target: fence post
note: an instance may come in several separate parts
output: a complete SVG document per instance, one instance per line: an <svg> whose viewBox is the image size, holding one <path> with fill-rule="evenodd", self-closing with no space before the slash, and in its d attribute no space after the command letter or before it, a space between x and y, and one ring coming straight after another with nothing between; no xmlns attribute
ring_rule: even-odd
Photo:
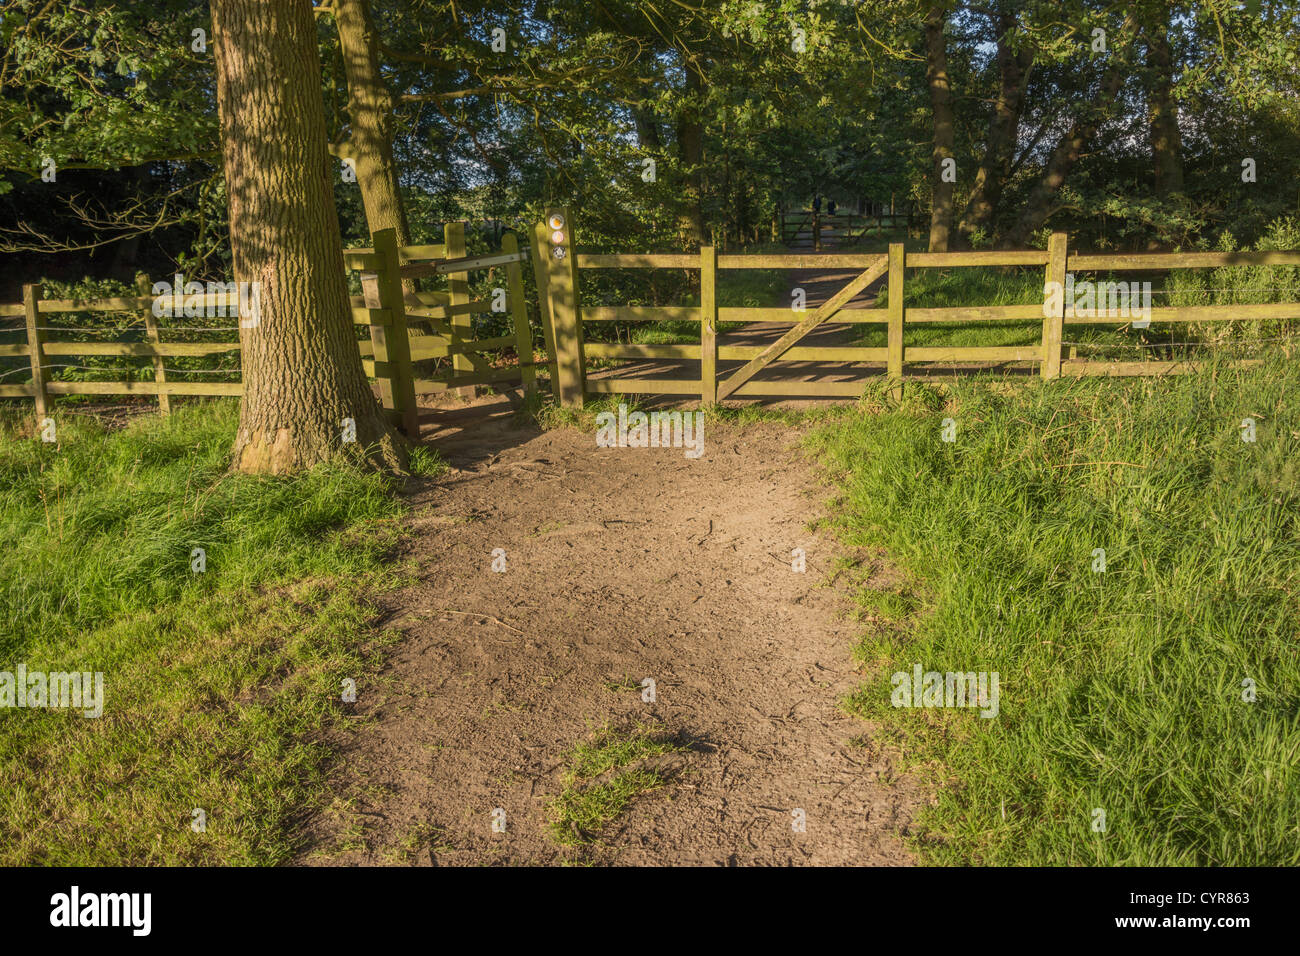
<svg viewBox="0 0 1300 956"><path fill-rule="evenodd" d="M521 386L526 397L537 392L532 335L528 317L522 273L522 262L512 262L507 265L508 296L516 337L516 350L520 364ZM504 233L501 238L501 251L507 254L518 253L518 240L514 233Z"/></svg>
<svg viewBox="0 0 1300 956"><path fill-rule="evenodd" d="M538 233L540 238L538 255L545 263L546 283L553 340L557 402L564 407L582 407L585 388L585 382L577 270L572 238L573 223L567 206L547 208L546 219Z"/></svg>
<svg viewBox="0 0 1300 956"><path fill-rule="evenodd" d="M367 308L385 309L389 315L389 325L371 324L370 329L373 346L376 376L380 386L383 405L406 436L414 440L418 438L418 417L400 270L399 256L395 230L391 228L372 233L372 247L383 262L374 275L363 275L363 288Z"/></svg>
<svg viewBox="0 0 1300 956"><path fill-rule="evenodd" d="M700 292L701 298L700 320L701 325L701 406L710 406L716 404L717 388L717 324L718 310L716 296L717 251L715 246L701 246Z"/></svg>
<svg viewBox="0 0 1300 956"><path fill-rule="evenodd" d="M821 225L820 210L815 210L813 214L812 224L813 232L813 252L821 252Z"/></svg>
<svg viewBox="0 0 1300 956"><path fill-rule="evenodd" d="M152 308L147 308L145 312L146 338L151 345L157 346L160 342L158 327ZM153 370L155 383L163 383L167 381L164 361L162 356L155 354L152 359ZM151 285L147 275L143 273L137 273L135 282L138 295L142 297L150 295ZM170 415L170 397L164 392L160 391L157 396L161 415L166 416Z"/></svg>
<svg viewBox="0 0 1300 956"><path fill-rule="evenodd" d="M1041 377L1046 380L1059 377L1061 369L1061 355L1063 334L1064 300L1064 290L1067 262L1067 235L1061 231L1051 234L1048 247L1049 260L1046 270L1046 283L1053 284L1058 293L1055 299L1055 306L1049 315L1046 308L1048 303L1045 296L1045 315L1043 323Z"/></svg>
<svg viewBox="0 0 1300 956"><path fill-rule="evenodd" d="M43 362L43 336L40 324L39 302L42 296L42 286L38 284L26 284L22 287L28 349L31 364L32 380L37 418L42 419L48 416L49 404Z"/></svg>
<svg viewBox="0 0 1300 956"><path fill-rule="evenodd" d="M534 224L530 253L534 268L535 283L537 287L539 318L543 333L543 343L546 353L550 385L554 400L559 404L560 396L558 374L556 368L556 354L553 325L550 307L549 268L548 258L550 245L550 231L544 219Z"/></svg>
<svg viewBox="0 0 1300 956"><path fill-rule="evenodd" d="M469 356L459 351L457 347L473 339L473 318L470 313L450 315L449 324L453 371L457 373L473 374L474 366ZM467 252L464 222L448 222L444 226L445 256L449 259L465 257ZM468 272L448 273L450 297L449 306L466 305L470 302ZM473 398L477 388L471 385L455 389L456 394L463 398Z"/></svg>
<svg viewBox="0 0 1300 956"><path fill-rule="evenodd" d="M904 328L905 315L904 294L905 248L903 243L890 243L888 254L888 325L887 348L887 373L891 383L891 394L896 400L902 398L903 390Z"/></svg>

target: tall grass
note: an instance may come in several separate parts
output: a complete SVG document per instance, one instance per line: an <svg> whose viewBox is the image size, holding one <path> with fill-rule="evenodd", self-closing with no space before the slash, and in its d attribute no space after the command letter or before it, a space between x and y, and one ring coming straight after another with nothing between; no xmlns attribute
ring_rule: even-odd
<svg viewBox="0 0 1300 956"><path fill-rule="evenodd" d="M1042 303L1043 294L1042 268L955 267L943 269L910 269L905 272L904 299L907 308L939 308ZM1021 321L1017 322L916 323L905 326L905 341L908 346L981 347L1008 346L1028 346L1041 342L1042 322ZM880 324L857 326L858 344L863 347L885 347L887 343L886 311L889 300L887 285L882 285L879 294Z"/></svg>
<svg viewBox="0 0 1300 956"><path fill-rule="evenodd" d="M868 629L858 651L868 679L846 705L894 734L917 767L935 767L938 804L924 814L919 847L931 862L990 864L1294 864L1300 861L1300 603L1295 592L1300 574L1300 424L1294 402L1300 371L1292 362L1245 370L1212 364L1203 374L1153 380L1032 383L963 382L945 393L910 383L904 404L884 411L870 403L816 432L812 442L839 477L838 529L850 543L884 548L904 577L889 585L861 584L860 597ZM972 711L893 708L890 675L919 663L934 671L997 671L1001 678L1000 716L987 721ZM940 440L945 417L957 423L956 442ZM1256 442L1242 441L1245 418L1256 420ZM1095 549L1105 549L1106 570L1094 572ZM1105 813L1105 831L1093 830L1099 809Z"/></svg>
<svg viewBox="0 0 1300 956"><path fill-rule="evenodd" d="M64 413L55 446L20 432L16 415L6 419L0 446L0 669L103 671L105 710L98 720L61 710L0 710L0 862L8 864L277 863L292 855L292 820L322 792L327 751L320 736L338 718L341 680L373 673L379 649L367 596L385 583L377 574L396 533L397 502L382 478L324 467L292 481L225 474L236 418L235 402L187 404L169 419L148 416L118 431ZM206 551L206 570L193 571L193 549ZM195 809L206 813L206 832L191 828Z"/></svg>

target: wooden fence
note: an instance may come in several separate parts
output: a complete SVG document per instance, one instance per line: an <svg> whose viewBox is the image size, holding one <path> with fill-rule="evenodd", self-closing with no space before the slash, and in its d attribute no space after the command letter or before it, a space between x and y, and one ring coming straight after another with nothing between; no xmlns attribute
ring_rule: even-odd
<svg viewBox="0 0 1300 956"><path fill-rule="evenodd" d="M904 379L957 363L1018 367L1050 380L1062 376L1170 374L1191 370L1189 361L1103 362L1076 357L1063 340L1067 325L1125 325L1128 317L1068 315L1063 297L1019 305L908 308L905 301L907 270L982 266L1043 268L1046 281L1064 285L1067 273L1103 273L1262 265L1300 266L1300 252L1178 253L1095 255L1069 251L1066 234L1054 233L1046 250L908 254L901 243L891 244L887 253L793 254L720 254L711 246L691 254L588 254L575 252L571 213L558 207L534 228L532 247L548 361L535 362L517 239L506 233L499 252L467 257L463 223L447 223L442 244L398 247L391 229L372 235L372 248L345 250L344 267L361 273L362 295L351 297L352 320L370 333L358 346L366 372L375 379L382 404L395 424L415 437L417 395L455 389L464 395L478 385L518 382L528 393L537 390L537 367L547 366L557 402L577 407L586 396L615 393L697 396L702 404L751 397L857 397L871 376L885 375L899 391ZM0 344L0 357L29 359L31 382L0 384L0 398L30 397L43 418L54 395L155 395L165 413L171 395L238 395L240 382L170 381L165 358L210 356L239 350L239 341L169 342L151 312L155 296L86 300L44 299L39 286L25 286L22 304L0 305L0 317L23 317L26 341ZM810 313L783 308L719 307L718 271L733 269L848 269L853 278ZM583 306L580 274L591 270L631 268L699 271L699 306ZM929 323L972 324L1005 322L1041 323L1041 338L1032 344L973 347L908 345L906 328ZM145 341L81 342L58 337L76 329L49 326L43 317L68 312L144 312ZM585 342L587 323L666 321L699 323L699 342L667 345ZM1300 318L1300 303L1156 307L1149 310L1152 324ZM153 381L60 381L49 374L62 357L113 356L151 359ZM511 333L481 340L473 338L473 315L492 311L502 298L472 299L470 272L504 266ZM800 343L807 335L826 323L885 325L884 346ZM676 378L587 374L592 360L699 362L697 374L685 365ZM854 375L851 381L810 381L800 378L756 379L757 373L787 362L841 363L835 371ZM778 340L763 344L728 343L719 322L789 324ZM232 292L178 297L177 304L232 308L239 299ZM888 287L887 306L852 307L848 304L882 278ZM488 353L514 349L519 363L503 367L492 364ZM447 290L418 291L420 279L445 275ZM451 367L422 373L420 363L446 359Z"/></svg>
<svg viewBox="0 0 1300 956"><path fill-rule="evenodd" d="M1191 370L1191 363L1174 361L1117 362L1080 360L1065 350L1063 329L1068 325L1125 325L1130 318L1107 316L1067 316L1063 298L1020 305L907 308L905 302L906 270L982 266L1033 266L1045 269L1045 283L1065 283L1067 272L1096 273L1255 265L1300 265L1300 252L1180 253L1128 255L1095 255L1069 252L1065 233L1052 234L1047 250L907 253L901 243L890 244L888 254L720 254L706 246L698 254L608 255L576 253L572 244L573 224L568 209L557 208L536 229L534 251L548 346L555 358L554 395L562 405L579 405L585 396L605 394L698 395L702 404L747 397L860 397L872 372L859 366L876 364L900 393L904 379L928 366L968 363L1021 364L1049 379L1065 376L1169 374ZM808 313L794 313L788 308L720 308L716 296L719 269L793 269L823 268L852 270L858 274L823 305ZM699 307L581 306L581 272L613 268L699 270ZM924 323L985 323L1041 321L1041 341L1027 346L953 347L907 346L906 327ZM651 345L586 342L582 329L587 323L685 321L700 324L700 344ZM1152 324L1300 318L1300 302L1276 304L1154 307L1149 311ZM588 377L589 359L699 361L699 375L686 378ZM799 346L797 342L826 321L838 323L880 323L888 328L885 347ZM855 381L753 380L756 373L779 361L845 362L845 370L856 364L862 376ZM720 344L718 322L791 323L792 329L768 346ZM882 277L888 282L887 307L849 308L845 304ZM720 376L719 362L742 361L741 367Z"/></svg>
<svg viewBox="0 0 1300 956"><path fill-rule="evenodd" d="M410 436L417 436L416 395L458 388L464 394L478 384L518 381L527 391L536 389L536 371L522 275L522 257L515 236L504 234L500 253L470 258L465 255L464 223L447 223L442 244L398 247L393 229L372 234L372 248L344 250L344 268L360 272L363 294L350 299L353 323L369 327L369 339L357 343L367 374L376 379L381 400L391 420ZM0 345L0 357L28 357L31 371L31 382L0 384L0 398L32 397L39 418L48 415L52 395L154 395L166 415L172 395L240 395L242 383L168 380L164 359L175 356L202 357L240 350L240 342L166 342L161 337L170 330L153 316L154 295L87 300L43 298L40 285L25 285L22 304L0 304L0 317L24 317L26 341ZM144 313L145 341L71 341L57 337L79 331L75 327L49 326L45 316L84 312ZM59 381L50 376L60 358L79 356L145 357L153 360L153 380ZM494 301L470 298L469 272L503 265L506 275L505 302L513 329L509 335L479 340L473 339L473 315L492 312ZM174 297L174 308L199 307L234 313L239 307L239 295L225 292L186 296L182 292ZM494 368L485 355L507 347L518 351L520 365ZM409 291L415 280L436 275L448 277L448 291ZM416 363L450 358L451 368L417 378Z"/></svg>
<svg viewBox="0 0 1300 956"><path fill-rule="evenodd" d="M370 323L371 341L360 343L364 369L378 381L382 402L397 425L410 435L416 435L416 396L453 390L466 397L479 385L519 382L527 393L536 390L536 369L522 273L523 254L513 233L503 234L500 252L476 257L466 257L464 223L447 223L442 244L398 247L391 229L373 235L374 249L346 250L345 260L351 268L362 270L363 306L393 320L389 323ZM512 330L508 335L478 340L473 339L473 315L493 312L493 299L471 299L468 273L503 266L506 274L505 303L511 317ZM448 291L404 291L403 284L441 274L448 278ZM506 348L515 349L519 360L517 365L494 367L485 355ZM416 363L446 358L453 364L444 371L421 376Z"/></svg>

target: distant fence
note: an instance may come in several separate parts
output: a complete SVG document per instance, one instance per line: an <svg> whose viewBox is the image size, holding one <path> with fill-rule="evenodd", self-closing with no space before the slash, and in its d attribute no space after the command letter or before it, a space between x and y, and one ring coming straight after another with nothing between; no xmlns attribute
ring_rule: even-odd
<svg viewBox="0 0 1300 956"><path fill-rule="evenodd" d="M1129 317L1068 315L1063 298L1020 305L907 308L905 300L905 270L981 266L1043 266L1047 283L1065 284L1067 272L1101 273L1251 265L1300 265L1300 252L1247 252L1096 255L1069 252L1065 233L1052 234L1047 250L907 253L901 243L890 244L888 254L720 254L711 246L696 254L577 254L572 244L573 223L567 209L553 209L535 231L534 253L549 347L556 360L554 390L560 404L572 405L598 394L698 395L702 404L743 397L858 397L864 392L868 378L883 373L901 390L903 379L919 367L966 363L1035 366L1045 380L1065 376L1174 374L1192 369L1188 362L1154 360L1137 362L1092 361L1075 357L1063 344L1065 325L1125 325ZM716 299L719 269L851 269L858 274L821 306L803 313L784 308L720 308ZM580 301L581 273L590 269L698 269L700 306L583 306ZM923 323L983 323L1041 321L1041 341L1027 346L951 347L907 345L906 328ZM660 345L586 342L582 328L591 322L699 322L700 344ZM1152 324L1300 318L1300 302L1266 304L1151 307ZM800 339L827 321L838 323L880 323L888 328L885 347L798 346ZM635 360L681 360L699 363L697 376L653 378L618 375L588 377L589 359ZM855 381L809 381L792 378L755 380L755 374L779 362L840 362L860 374ZM731 345L719 342L718 322L789 323L793 327L769 346ZM882 277L888 284L887 307L847 308L848 303ZM723 375L718 362L744 362Z"/></svg>
<svg viewBox="0 0 1300 956"><path fill-rule="evenodd" d="M466 257L464 223L447 223L442 244L398 247L393 229L372 234L372 248L344 250L344 268L361 273L362 295L350 297L353 324L369 327L370 337L357 343L367 374L376 379L381 401L391 420L412 436L416 435L416 395L491 383L518 382L527 390L535 389L536 371L517 239L505 233L499 254ZM165 358L210 356L240 350L240 341L167 342L162 337L173 330L153 316L154 295L86 300L44 298L40 285L24 285L22 304L0 304L0 319L22 317L26 325L10 332L25 332L25 342L0 344L0 357L27 357L30 363L30 382L0 384L0 398L32 398L39 416L47 415L52 395L157 395L162 413L170 412L170 395L241 395L241 382L169 381ZM73 341L64 337L82 331L75 327L47 325L51 315L82 312L143 313L145 341ZM153 380L57 381L51 374L65 357L112 356L153 359ZM478 340L473 339L473 315L493 312L497 301L470 298L469 272L500 266L505 270L504 303L513 329L509 335ZM234 292L187 295L178 290L173 304L183 314L187 306L236 312L240 299ZM448 291L403 291L403 282L436 275L447 276ZM517 351L520 363L503 368L491 366L486 354L508 348ZM416 362L448 358L452 367L417 378ZM223 331L194 327L187 331ZM412 328L412 320L428 329Z"/></svg>
<svg viewBox="0 0 1300 956"><path fill-rule="evenodd" d="M789 246L808 246L814 253L822 250L823 246L847 246L872 234L879 236L891 231L910 228L913 219L910 211L871 214L841 213L830 214L817 209L781 213L778 218L778 234L772 237Z"/></svg>

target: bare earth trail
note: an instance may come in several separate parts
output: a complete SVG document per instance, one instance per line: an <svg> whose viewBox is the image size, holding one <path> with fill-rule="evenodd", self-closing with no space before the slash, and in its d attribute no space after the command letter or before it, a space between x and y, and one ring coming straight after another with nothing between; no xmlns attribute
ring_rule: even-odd
<svg viewBox="0 0 1300 956"><path fill-rule="evenodd" d="M600 449L591 432L572 428L542 432L519 423L500 398L425 412L426 434L457 471L413 490L405 558L417 567L418 583L384 596L388 625L403 635L378 686L358 686L357 712L371 721L344 739L335 809L307 822L301 862L333 864L408 862L427 865L544 864L578 860L630 865L910 864L901 839L922 796L870 739L867 725L842 713L837 700L860 682L850 657L856 629L848 614L847 575L832 571L844 550L823 533L810 531L827 493L797 446L798 433L785 425L707 426L703 457L690 461L680 449ZM658 764L670 782L639 798L584 851L561 848L547 832L548 804L560 791L570 749L598 727L658 722L687 750ZM806 574L790 567L795 547L807 551ZM643 702L640 681L655 680L655 703ZM505 550L506 572L492 571L493 549ZM493 832L492 812L505 810L505 832ZM806 812L806 832L793 828L795 808ZM863 573L874 568L870 555L853 555Z"/></svg>

